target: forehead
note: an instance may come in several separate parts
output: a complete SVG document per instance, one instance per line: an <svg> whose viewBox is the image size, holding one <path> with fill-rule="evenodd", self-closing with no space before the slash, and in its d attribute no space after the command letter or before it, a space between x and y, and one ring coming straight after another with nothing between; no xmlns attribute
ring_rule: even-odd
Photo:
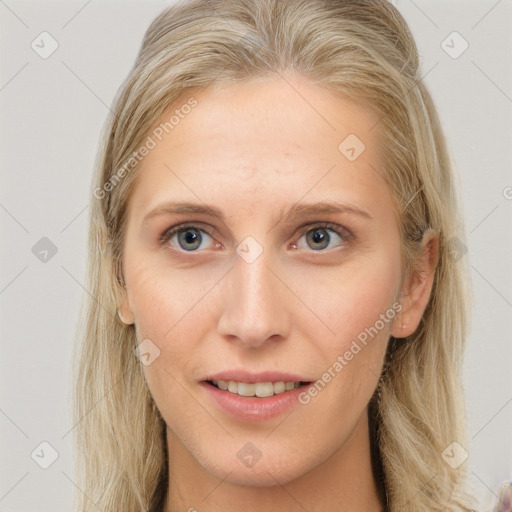
<svg viewBox="0 0 512 512"><path fill-rule="evenodd" d="M207 89L185 94L157 120L151 133L156 145L141 162L129 208L139 214L161 201L178 198L224 202L241 208L258 206L270 208L297 201L306 194L313 201L323 200L337 190L343 191L345 201L361 202L365 195L373 195L377 186L382 191L383 181L380 172L378 130L374 128L378 120L368 106L347 99L296 75L219 84ZM180 110L192 97L197 103L193 108ZM174 113L172 128L169 122Z"/></svg>

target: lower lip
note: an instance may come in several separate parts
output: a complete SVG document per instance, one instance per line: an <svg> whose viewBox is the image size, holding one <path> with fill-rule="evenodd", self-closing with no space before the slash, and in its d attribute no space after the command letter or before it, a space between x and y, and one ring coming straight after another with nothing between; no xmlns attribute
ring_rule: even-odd
<svg viewBox="0 0 512 512"><path fill-rule="evenodd" d="M221 390L215 386L207 382L201 382L201 384L212 399L228 414L238 419L249 421L262 421L276 417L291 409L299 403L298 396L303 392L307 390L308 385L303 385L288 391L283 392L266 398L252 397L245 397L226 391Z"/></svg>

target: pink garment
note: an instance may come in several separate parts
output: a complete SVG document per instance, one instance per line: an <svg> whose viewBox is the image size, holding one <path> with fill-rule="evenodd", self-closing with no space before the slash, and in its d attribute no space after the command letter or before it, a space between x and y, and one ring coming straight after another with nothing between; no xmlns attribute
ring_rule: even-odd
<svg viewBox="0 0 512 512"><path fill-rule="evenodd" d="M493 512L512 512L512 482L508 482L503 484L500 491L499 496L496 502L495 509L494 507Z"/></svg>

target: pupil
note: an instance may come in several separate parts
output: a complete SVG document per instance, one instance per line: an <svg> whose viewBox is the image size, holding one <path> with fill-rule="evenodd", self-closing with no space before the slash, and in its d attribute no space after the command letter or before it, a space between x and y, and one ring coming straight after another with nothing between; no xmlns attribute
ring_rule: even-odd
<svg viewBox="0 0 512 512"><path fill-rule="evenodd" d="M311 237L313 241L314 244L325 242L322 248L325 248L328 244L329 240L329 236L324 228L318 228L310 232L313 233ZM318 249L318 247L315 248Z"/></svg>
<svg viewBox="0 0 512 512"><path fill-rule="evenodd" d="M181 247L186 250L192 250L197 248L201 241L201 237L195 229L187 229L186 231L182 231L179 235L180 243ZM194 248L189 245L187 247L186 244L195 244ZM185 246L180 242L185 241Z"/></svg>

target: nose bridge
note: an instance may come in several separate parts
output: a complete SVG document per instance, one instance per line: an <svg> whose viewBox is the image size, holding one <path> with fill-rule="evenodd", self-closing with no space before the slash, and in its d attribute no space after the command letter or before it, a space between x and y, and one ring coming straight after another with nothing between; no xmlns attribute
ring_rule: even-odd
<svg viewBox="0 0 512 512"><path fill-rule="evenodd" d="M239 251L232 270L227 277L228 281L225 291L225 305L219 323L219 330L222 335L237 338L245 345L251 347L257 347L264 343L273 336L286 336L287 320L286 304L283 300L282 290L279 289L279 281L271 269L273 265L271 251L263 251L256 259L246 258L243 251L243 244L240 244Z"/></svg>

